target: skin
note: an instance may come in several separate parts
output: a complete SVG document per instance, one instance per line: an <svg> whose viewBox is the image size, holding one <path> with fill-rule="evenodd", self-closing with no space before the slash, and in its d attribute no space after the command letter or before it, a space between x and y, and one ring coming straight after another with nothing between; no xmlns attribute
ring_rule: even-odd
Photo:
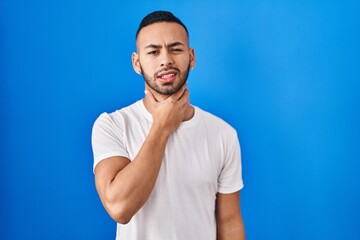
<svg viewBox="0 0 360 240"><path fill-rule="evenodd" d="M194 49L190 48L187 34L184 28L176 23L158 22L145 27L140 32L136 42L137 52L132 54L133 67L136 72L143 75L145 82L145 96L143 100L145 106L153 117L153 124L139 152L132 161L124 157L110 157L100 162L95 169L95 181L97 190L104 207L113 219L122 224L128 223L149 197L155 184L161 165L165 149L169 136L180 126L181 122L191 119L194 114L194 109L190 104L189 91L186 87L187 76L190 68L194 67L196 63ZM244 226L239 205L240 196L239 192L228 194L217 194L216 207L217 229L217 240L245 240Z"/></svg>

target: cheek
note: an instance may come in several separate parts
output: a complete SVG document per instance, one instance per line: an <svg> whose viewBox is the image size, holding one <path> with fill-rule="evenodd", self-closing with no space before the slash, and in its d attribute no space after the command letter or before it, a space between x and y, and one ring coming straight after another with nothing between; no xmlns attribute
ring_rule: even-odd
<svg viewBox="0 0 360 240"><path fill-rule="evenodd" d="M154 64L154 63L149 61L143 60L144 61L140 61L140 65L142 69L142 71L146 72L149 75L153 75L155 71Z"/></svg>
<svg viewBox="0 0 360 240"><path fill-rule="evenodd" d="M185 58L187 59L182 58L184 59L180 59L182 60L178 62L179 64L180 69L183 71L187 70L190 63L190 58Z"/></svg>

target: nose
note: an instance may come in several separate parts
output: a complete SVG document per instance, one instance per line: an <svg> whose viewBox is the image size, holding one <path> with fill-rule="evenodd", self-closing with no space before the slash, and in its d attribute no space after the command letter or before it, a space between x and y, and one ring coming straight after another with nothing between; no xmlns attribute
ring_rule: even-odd
<svg viewBox="0 0 360 240"><path fill-rule="evenodd" d="M160 66L163 67L172 66L174 63L174 61L171 55L168 51L164 51L162 55L161 62L160 61Z"/></svg>

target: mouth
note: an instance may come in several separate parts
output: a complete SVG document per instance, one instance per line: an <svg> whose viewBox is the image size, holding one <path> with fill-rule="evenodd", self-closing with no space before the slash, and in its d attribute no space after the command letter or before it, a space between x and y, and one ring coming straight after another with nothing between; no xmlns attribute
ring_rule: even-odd
<svg viewBox="0 0 360 240"><path fill-rule="evenodd" d="M177 72L175 71L167 71L169 72L165 72L158 75L157 78L160 82L167 83L174 81L177 75Z"/></svg>

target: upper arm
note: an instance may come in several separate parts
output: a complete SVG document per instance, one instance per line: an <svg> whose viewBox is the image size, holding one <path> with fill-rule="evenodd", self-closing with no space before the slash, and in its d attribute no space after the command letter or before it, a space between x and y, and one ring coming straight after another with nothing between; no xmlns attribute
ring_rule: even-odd
<svg viewBox="0 0 360 240"><path fill-rule="evenodd" d="M220 222L225 222L232 218L241 216L240 209L240 192L238 191L234 193L226 194L218 193L217 196L216 206L217 214L217 221Z"/></svg>
<svg viewBox="0 0 360 240"><path fill-rule="evenodd" d="M232 131L232 134L228 134L229 138L226 138L226 142L224 142L224 146L226 147L224 156L223 157L223 161L221 166L221 170L220 174L218 178L218 193L230 194L234 193L239 190L243 188L242 172L241 159L241 155L240 144L238 140L236 131Z"/></svg>
<svg viewBox="0 0 360 240"><path fill-rule="evenodd" d="M218 235L218 239L233 239L245 240L245 234L243 221L240 208L240 192L238 191L233 193L228 194L224 194L218 193L216 203L216 212Z"/></svg>
<svg viewBox="0 0 360 240"><path fill-rule="evenodd" d="M123 161L121 156L128 157L128 153L124 142L123 131L122 129L124 128L123 124L115 124L110 114L102 113L96 120L93 126L92 131L91 141L94 160L93 165L93 169L95 174L95 167L99 169L99 166L106 165L116 165L120 158L120 166ZM115 163L111 161L109 162L110 159L119 159L114 161Z"/></svg>
<svg viewBox="0 0 360 240"><path fill-rule="evenodd" d="M130 160L124 157L118 156L114 156L105 159L99 162L96 166L94 170L95 176L95 183L99 196L103 203L105 203L105 197L106 191L110 184L115 178L119 172L125 168L130 162Z"/></svg>

